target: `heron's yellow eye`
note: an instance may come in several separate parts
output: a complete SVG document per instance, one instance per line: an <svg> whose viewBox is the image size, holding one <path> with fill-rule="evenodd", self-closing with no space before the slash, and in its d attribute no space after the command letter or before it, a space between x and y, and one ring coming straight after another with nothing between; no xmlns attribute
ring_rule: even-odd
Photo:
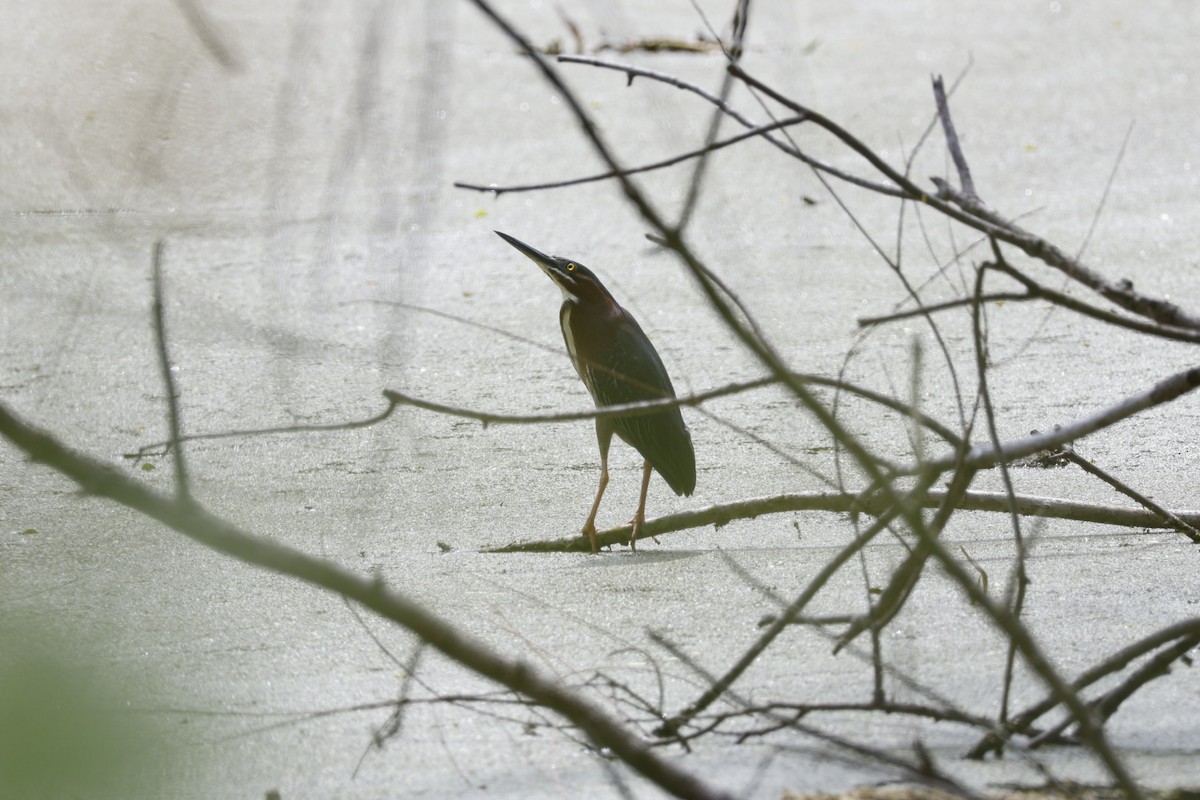
<svg viewBox="0 0 1200 800"><path fill-rule="evenodd" d="M568 263L566 267L567 272L572 272L576 270L576 265L573 263Z"/></svg>

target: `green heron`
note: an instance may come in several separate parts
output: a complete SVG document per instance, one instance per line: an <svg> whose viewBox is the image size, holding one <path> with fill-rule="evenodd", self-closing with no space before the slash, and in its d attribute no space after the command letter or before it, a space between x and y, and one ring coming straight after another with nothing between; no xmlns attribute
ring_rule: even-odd
<svg viewBox="0 0 1200 800"><path fill-rule="evenodd" d="M503 239L539 266L563 292L560 323L568 354L597 407L675 397L674 389L659 354L631 314L621 307L593 273L579 262L544 254L509 235L495 231ZM696 483L695 460L690 435L677 406L648 414L595 419L601 464L601 475L592 508L582 530L589 538L593 553L597 551L595 518L608 482L607 457L613 433L641 453L644 461L639 503L633 519L630 547L636 550L636 539L644 521L647 494L652 470L657 470L677 495L692 495Z"/></svg>

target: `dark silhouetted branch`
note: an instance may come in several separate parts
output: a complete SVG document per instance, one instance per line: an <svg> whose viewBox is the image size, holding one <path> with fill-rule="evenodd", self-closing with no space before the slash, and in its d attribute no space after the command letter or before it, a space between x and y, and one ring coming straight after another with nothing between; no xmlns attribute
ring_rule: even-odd
<svg viewBox="0 0 1200 800"><path fill-rule="evenodd" d="M963 195L967 197L978 198L969 167L962 150L958 135L951 117L942 76L938 75L933 80L933 88L938 115L942 126L948 150L960 179Z"/></svg>
<svg viewBox="0 0 1200 800"><path fill-rule="evenodd" d="M177 498L185 503L191 499L188 473L182 441L178 392L168 353L162 280L163 240L157 240L154 245L152 261L153 315L156 347L161 377L165 389L168 412L169 438L168 443L173 451L174 475Z"/></svg>
<svg viewBox="0 0 1200 800"><path fill-rule="evenodd" d="M25 424L0 403L0 433L34 460L49 466L79 484L85 491L117 502L157 520L196 541L246 563L293 577L356 601L385 618L408 629L454 661L565 717L582 731L595 746L608 749L631 768L666 791L685 798L718 798L724 795L657 754L636 735L553 678L543 677L532 665L501 656L404 595L388 588L381 579L358 575L334 563L285 546L274 539L245 532L195 504L166 498L127 478L109 466L64 447L56 439Z"/></svg>

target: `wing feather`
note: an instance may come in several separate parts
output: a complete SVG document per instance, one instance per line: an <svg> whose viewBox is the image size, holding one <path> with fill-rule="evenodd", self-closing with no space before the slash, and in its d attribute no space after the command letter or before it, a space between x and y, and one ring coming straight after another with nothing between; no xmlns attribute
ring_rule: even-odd
<svg viewBox="0 0 1200 800"><path fill-rule="evenodd" d="M627 315L624 325L614 326L603 365L591 363L586 365L591 390L598 406L603 406L673 397L675 393L668 374L658 354L636 321ZM695 486L695 457L690 435L678 408L672 408L658 413L616 418L613 422L615 432L625 441L636 449L658 471L677 494L691 495Z"/></svg>

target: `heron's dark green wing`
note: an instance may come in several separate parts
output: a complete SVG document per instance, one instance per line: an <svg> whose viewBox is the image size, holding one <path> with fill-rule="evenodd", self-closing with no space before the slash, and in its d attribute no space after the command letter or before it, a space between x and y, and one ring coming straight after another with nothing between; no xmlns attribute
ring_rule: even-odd
<svg viewBox="0 0 1200 800"><path fill-rule="evenodd" d="M585 365L595 401L600 407L676 396L669 376L656 350L633 318L626 313L620 323L608 329L601 355ZM696 478L694 453L689 432L677 407L653 414L616 418L614 422L615 432L638 451L658 471L677 494L692 495Z"/></svg>

